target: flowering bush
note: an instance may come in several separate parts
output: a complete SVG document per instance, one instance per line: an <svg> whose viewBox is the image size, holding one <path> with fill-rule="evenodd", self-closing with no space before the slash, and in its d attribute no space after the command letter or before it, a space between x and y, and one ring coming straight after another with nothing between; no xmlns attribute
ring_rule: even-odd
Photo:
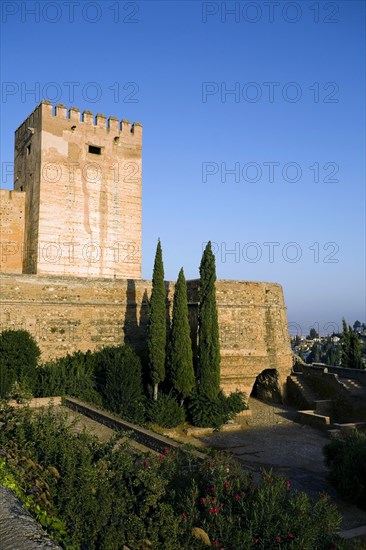
<svg viewBox="0 0 366 550"><path fill-rule="evenodd" d="M70 537L62 542L65 548L96 550L102 549L119 550L125 545L132 550L144 547L156 549L201 549L209 545L222 550L273 549L289 547L306 550L352 548L348 543L339 541L335 535L340 523L340 516L324 494L313 502L306 494L294 491L288 481L264 472L261 482L257 487L248 473L225 455L215 453L203 460L186 451L174 451L166 449L159 455L150 453L138 455L127 444L116 446L117 436L107 443L102 444L86 433L73 433L72 428L65 418L51 408L35 414L27 410L0 410L1 429L0 434L1 459L24 495L30 496L52 521L58 520Z"/></svg>

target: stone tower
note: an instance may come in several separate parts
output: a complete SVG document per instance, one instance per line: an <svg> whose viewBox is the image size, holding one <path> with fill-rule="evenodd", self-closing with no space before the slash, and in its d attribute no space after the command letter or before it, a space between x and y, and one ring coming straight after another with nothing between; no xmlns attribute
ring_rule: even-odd
<svg viewBox="0 0 366 550"><path fill-rule="evenodd" d="M80 110L72 106L68 111L63 104L57 105L54 112L51 102L43 101L15 132L14 192L25 192L25 214L24 247L22 254L22 272L30 274L109 278L141 279L142 189L142 128L139 124L111 117L107 121L105 115L84 111L80 117Z"/></svg>

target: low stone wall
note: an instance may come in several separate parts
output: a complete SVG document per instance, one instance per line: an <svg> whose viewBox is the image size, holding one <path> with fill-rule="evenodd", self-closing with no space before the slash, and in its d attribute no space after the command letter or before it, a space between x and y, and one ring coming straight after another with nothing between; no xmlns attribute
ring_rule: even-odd
<svg viewBox="0 0 366 550"><path fill-rule="evenodd" d="M59 395L56 397L34 398L30 400L23 403L20 403L14 400L9 401L8 403L11 407L16 408L22 408L26 406L32 409L37 408L47 407L52 404L56 406L57 405L61 405L62 399Z"/></svg>
<svg viewBox="0 0 366 550"><path fill-rule="evenodd" d="M297 417L299 422L303 424L309 425L316 428L324 429L328 429L330 426L330 417L326 416L320 415L310 410L304 411L298 411Z"/></svg>
<svg viewBox="0 0 366 550"><path fill-rule="evenodd" d="M124 420L112 414L73 398L67 397L64 400L64 404L68 407L81 413L113 429L123 431L131 432L134 440L160 453L164 453L164 449L179 449L182 445L164 436L151 431ZM191 451L200 458L204 458L203 454L196 451Z"/></svg>
<svg viewBox="0 0 366 550"><path fill-rule="evenodd" d="M336 375L340 378L345 378L355 380L366 386L366 370L358 369L353 369L345 368L334 366L316 364L314 365L307 365L303 366L303 372L316 375L327 374L327 373L331 374Z"/></svg>

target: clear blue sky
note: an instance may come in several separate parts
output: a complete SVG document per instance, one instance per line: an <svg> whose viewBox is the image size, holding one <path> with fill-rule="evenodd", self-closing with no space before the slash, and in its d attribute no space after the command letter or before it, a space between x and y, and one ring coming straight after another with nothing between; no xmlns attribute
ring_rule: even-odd
<svg viewBox="0 0 366 550"><path fill-rule="evenodd" d="M325 323L365 321L365 3L361 1L318 2L309 1L283 2L185 2L82 2L2 2L2 78L3 82L1 144L2 163L13 162L13 131L43 98L142 123L144 128L143 151L143 278L150 278L157 239L162 241L166 279L175 279L182 265L188 278L197 278L203 243L209 240L216 244L217 278L276 281L283 285L290 323L298 323L305 332L316 322L322 331ZM10 177L3 179L3 187L12 188Z"/></svg>

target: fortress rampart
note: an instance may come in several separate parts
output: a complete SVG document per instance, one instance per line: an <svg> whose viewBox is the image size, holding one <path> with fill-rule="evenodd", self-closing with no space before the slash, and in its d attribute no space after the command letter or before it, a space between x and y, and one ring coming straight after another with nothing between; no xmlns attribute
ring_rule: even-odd
<svg viewBox="0 0 366 550"><path fill-rule="evenodd" d="M125 342L137 348L142 345L146 337L148 302L151 291L151 281L139 280L121 280L85 279L65 277L2 274L0 278L1 298L1 329L26 329L35 336L42 351L42 360L52 359L77 350L85 351ZM286 312L281 286L273 283L218 280L216 285L221 347L221 384L225 392L241 389L250 395L256 376L266 369L273 368L278 370L283 385L291 369L292 358L287 327ZM195 349L197 339L198 281L188 281L188 294L192 341ZM166 282L167 308L171 310L175 283Z"/></svg>

